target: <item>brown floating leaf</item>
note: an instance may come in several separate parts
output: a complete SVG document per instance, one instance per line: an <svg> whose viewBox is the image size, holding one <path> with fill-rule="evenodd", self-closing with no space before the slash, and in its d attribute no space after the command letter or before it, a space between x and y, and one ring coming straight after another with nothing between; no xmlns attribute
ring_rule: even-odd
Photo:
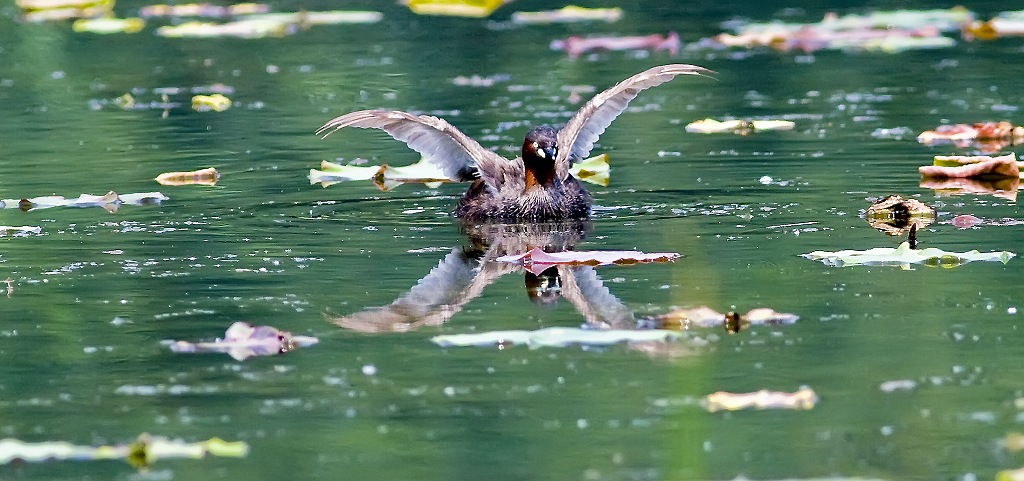
<svg viewBox="0 0 1024 481"><path fill-rule="evenodd" d="M907 234L913 226L920 230L935 222L935 212L931 207L915 199L904 199L901 195L894 194L885 197L873 203L866 211L865 218L870 225L880 231L893 236L901 236Z"/></svg>
<svg viewBox="0 0 1024 481"><path fill-rule="evenodd" d="M969 124L942 125L931 131L922 132L917 138L919 142L928 145L951 143L959 147L965 147L975 144L984 152L995 152L1009 145L1014 145L1024 142L1024 127L1016 126L1009 122L1001 121L999 122L984 122Z"/></svg>
<svg viewBox="0 0 1024 481"><path fill-rule="evenodd" d="M987 177L1019 178L1020 174L1018 163L1011 153L1007 159L1007 156L991 158L988 160L951 167L937 165L919 166L919 172L923 177L940 178L964 178Z"/></svg>
<svg viewBox="0 0 1024 481"><path fill-rule="evenodd" d="M720 313L706 306L700 306L693 308L678 308L654 318L655 328L663 329L686 330L692 328L703 328L724 326L727 331L734 333L750 325L791 324L798 320L799 316L788 313L781 313L769 308L756 308L751 310L744 315L732 312L725 314Z"/></svg>
<svg viewBox="0 0 1024 481"><path fill-rule="evenodd" d="M721 410L727 410L732 411L746 409L799 409L808 410L814 407L818 399L816 394L812 389L804 387L792 393L763 390L751 393L731 393L720 391L709 395L704 399L706 409L710 412L715 412Z"/></svg>
<svg viewBox="0 0 1024 481"><path fill-rule="evenodd" d="M171 172L163 173L157 176L155 180L162 185L174 186L187 185L204 185L213 186L218 182L220 175L216 168L211 167L194 171Z"/></svg>
<svg viewBox="0 0 1024 481"><path fill-rule="evenodd" d="M520 264L530 272L539 274L552 265L556 264L585 265L629 264L651 262L664 262L674 260L680 256L676 253L646 253L635 251L568 251L548 253L536 247L527 253L515 255L509 255L498 257L496 261Z"/></svg>

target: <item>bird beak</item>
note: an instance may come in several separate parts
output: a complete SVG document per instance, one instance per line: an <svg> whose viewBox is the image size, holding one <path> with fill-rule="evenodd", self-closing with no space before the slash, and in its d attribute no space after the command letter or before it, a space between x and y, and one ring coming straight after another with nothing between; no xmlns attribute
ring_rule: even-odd
<svg viewBox="0 0 1024 481"><path fill-rule="evenodd" d="M541 157L550 160L554 160L557 151L553 145L549 147L545 147L541 149Z"/></svg>

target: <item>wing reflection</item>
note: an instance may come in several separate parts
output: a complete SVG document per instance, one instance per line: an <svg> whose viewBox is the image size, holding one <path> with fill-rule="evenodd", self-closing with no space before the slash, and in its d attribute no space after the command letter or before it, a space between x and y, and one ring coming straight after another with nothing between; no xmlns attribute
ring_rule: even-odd
<svg viewBox="0 0 1024 481"><path fill-rule="evenodd" d="M636 324L631 310L622 304L604 285L592 266L555 265L538 275L527 272L519 265L494 261L500 256L525 253L537 246L548 252L569 251L586 236L592 227L588 221L567 221L552 223L524 224L464 224L461 229L467 237L467 245L453 249L423 278L407 292L386 306L368 308L350 315L329 317L329 321L347 329L363 332L402 332L425 326L441 325L461 310L466 303L479 296L487 286L508 273L523 274L527 295L534 303L549 304L561 298L567 300L581 313L588 324L602 328L635 328Z"/></svg>

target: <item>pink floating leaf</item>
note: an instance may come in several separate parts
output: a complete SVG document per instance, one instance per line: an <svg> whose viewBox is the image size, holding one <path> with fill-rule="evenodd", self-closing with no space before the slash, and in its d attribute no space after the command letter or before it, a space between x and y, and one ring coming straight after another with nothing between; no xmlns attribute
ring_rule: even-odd
<svg viewBox="0 0 1024 481"><path fill-rule="evenodd" d="M1013 159L993 158L990 160L974 163L965 164L954 167L950 167L933 165L919 167L919 172L923 177L944 178L963 178L986 177L994 177L1019 178L1019 170L1017 162Z"/></svg>
<svg viewBox="0 0 1024 481"><path fill-rule="evenodd" d="M646 262L661 262L672 261L680 256L676 253L645 253L637 251L568 251L548 253L536 247L524 254L503 256L496 259L497 261L522 264L528 271L536 274L555 264L584 265L632 264Z"/></svg>

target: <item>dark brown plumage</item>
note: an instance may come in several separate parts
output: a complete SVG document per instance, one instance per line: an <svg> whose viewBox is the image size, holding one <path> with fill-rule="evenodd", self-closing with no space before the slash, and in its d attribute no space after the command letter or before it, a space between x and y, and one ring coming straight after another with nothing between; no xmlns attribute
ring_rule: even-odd
<svg viewBox="0 0 1024 481"><path fill-rule="evenodd" d="M456 206L455 215L470 220L537 221L586 218L590 214L591 196L569 172L570 163L586 159L600 135L641 91L668 81L678 75L707 75L711 71L694 65L672 64L652 68L631 77L598 94L579 109L559 132L548 126L537 127L528 132L522 147L522 155L515 159L506 159L485 148L442 119L392 110L363 110L335 117L316 132L324 137L343 127L375 128L382 130L421 154L425 160L438 166L452 180L467 180L474 175L478 177Z"/></svg>

